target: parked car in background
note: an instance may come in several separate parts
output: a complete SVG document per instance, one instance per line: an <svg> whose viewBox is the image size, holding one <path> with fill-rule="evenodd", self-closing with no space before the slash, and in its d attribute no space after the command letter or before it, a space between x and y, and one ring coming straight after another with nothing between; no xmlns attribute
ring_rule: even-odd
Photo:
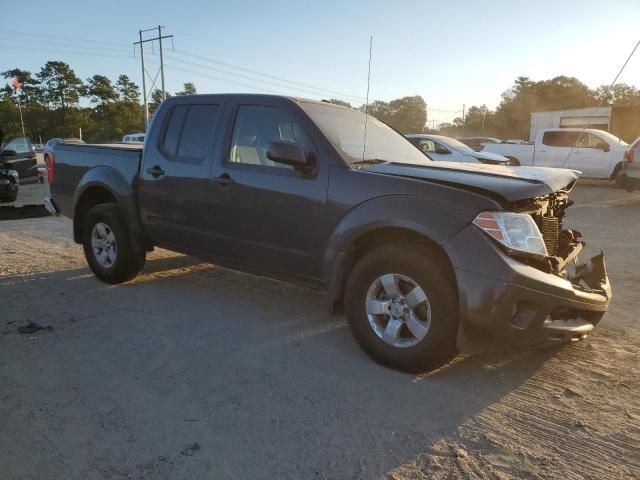
<svg viewBox="0 0 640 480"><path fill-rule="evenodd" d="M124 136L122 140L122 143L143 143L145 138L145 133L139 133L135 134L129 134Z"/></svg>
<svg viewBox="0 0 640 480"><path fill-rule="evenodd" d="M38 181L37 158L29 138L25 137L17 137L5 143L0 152L0 161L4 166L3 168L10 170L15 171L17 175L16 180L19 179L20 183L26 183Z"/></svg>
<svg viewBox="0 0 640 480"><path fill-rule="evenodd" d="M471 148L476 151L481 151L486 143L502 143L502 140L497 138L491 137L464 137L457 140L465 144Z"/></svg>
<svg viewBox="0 0 640 480"><path fill-rule="evenodd" d="M616 179L619 185L629 191L637 190L640 189L640 136L629 147L625 154L625 160L623 163L623 173Z"/></svg>
<svg viewBox="0 0 640 480"><path fill-rule="evenodd" d="M405 136L431 159L437 161L463 162L472 163L480 163L505 165L509 163L509 159L505 158L504 156L488 152L476 152L470 147L452 138L440 135L420 134L409 134Z"/></svg>
<svg viewBox="0 0 640 480"><path fill-rule="evenodd" d="M277 96L231 94L176 96L164 101L154 115L146 145L56 145L49 170L51 195L44 202L50 212L73 218L73 239L82 245L90 269L102 280L113 285L133 279L143 268L147 252L157 246L202 257L218 264L326 289L331 310L338 311L344 306L351 331L362 348L375 360L390 367L413 372L437 368L457 354L456 346L490 339L512 344L553 344L581 340L596 326L609 306L611 292L602 253L572 271L566 270L584 246L579 232L563 227L564 211L572 205L568 195L580 174L566 169L523 168L431 161L404 137L375 117L368 117L365 143L365 113L322 102ZM211 322L225 322L213 314Z"/></svg>
<svg viewBox="0 0 640 480"><path fill-rule="evenodd" d="M44 162L48 167L50 155L53 151L54 146L62 142L66 143L81 144L86 143L82 140L77 138L53 138L48 140L43 149Z"/></svg>
<svg viewBox="0 0 640 480"><path fill-rule="evenodd" d="M561 128L559 129L546 129L539 131L534 144L518 145L503 143L499 144L487 143L483 151L497 153L511 159L513 164L531 166L566 168L581 171L584 177L600 179L614 179L622 171L625 154L628 148L628 144L612 134L601 130L572 128Z"/></svg>
<svg viewBox="0 0 640 480"><path fill-rule="evenodd" d="M16 200L19 189L19 180L18 173L13 168L3 161L3 159L0 155L0 202L12 202Z"/></svg>

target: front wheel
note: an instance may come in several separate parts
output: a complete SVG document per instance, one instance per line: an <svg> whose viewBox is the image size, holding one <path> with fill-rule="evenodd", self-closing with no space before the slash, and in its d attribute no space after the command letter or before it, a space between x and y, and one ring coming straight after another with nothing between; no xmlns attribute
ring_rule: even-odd
<svg viewBox="0 0 640 480"><path fill-rule="evenodd" d="M458 327L458 308L456 283L450 268L440 252L427 245L416 243L398 243L380 246L365 254L352 270L346 285L345 300L349 325L354 336L365 352L378 363L401 371L416 372L432 370L443 365L456 355L456 342Z"/></svg>
<svg viewBox="0 0 640 480"><path fill-rule="evenodd" d="M5 197L0 197L0 202L15 202L17 198L18 193L16 192L14 192Z"/></svg>
<svg viewBox="0 0 640 480"><path fill-rule="evenodd" d="M85 256L88 264L93 273L104 282L111 284L116 284L128 281L135 277L143 268L146 256L145 251L134 248L124 217L116 204L111 203L97 205L90 210L84 219L82 237Z"/></svg>

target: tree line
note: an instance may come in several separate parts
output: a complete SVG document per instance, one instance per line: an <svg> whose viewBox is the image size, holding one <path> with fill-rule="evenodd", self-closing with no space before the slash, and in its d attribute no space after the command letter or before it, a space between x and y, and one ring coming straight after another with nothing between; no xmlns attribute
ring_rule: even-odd
<svg viewBox="0 0 640 480"><path fill-rule="evenodd" d="M21 105L26 133L33 141L55 137L77 137L81 127L85 141L92 142L107 142L121 139L124 134L143 131L144 127L140 88L127 75L119 75L115 81L103 75L97 74L82 81L69 65L61 61L49 61L36 73L16 68L0 73L7 83L0 91L0 126L8 137L21 135L21 129L17 106ZM623 82L610 89L606 86L590 89L575 77L561 76L537 82L521 75L502 95L501 102L495 110L490 110L485 105L469 107L464 118L458 117L448 123L442 123L436 131L427 129L428 106L421 96L407 96L386 102L378 100L355 108L374 116L402 133L432 132L457 137L462 135L528 139L531 112L613 105L640 106L640 90ZM162 101L162 92L155 88L149 99L150 115L154 112ZM193 82L187 82L177 95L196 94L197 90ZM325 101L352 108L348 102L333 98ZM11 78L16 78L21 85L21 90L17 91L11 86Z"/></svg>
<svg viewBox="0 0 640 480"><path fill-rule="evenodd" d="M470 107L464 118L458 117L450 123L444 123L439 126L438 133L450 136L486 136L506 139L513 138L528 140L530 129L530 114L535 112L604 106L640 106L640 89L620 82L611 88L606 84L592 90L574 77L558 76L549 80L533 81L528 77L522 76L515 80L513 86L504 92L500 103L494 111L490 110L484 105Z"/></svg>
<svg viewBox="0 0 640 480"><path fill-rule="evenodd" d="M127 75L119 75L114 82L106 76L97 74L82 81L67 63L60 61L49 61L37 73L15 68L0 73L7 83L0 91L0 126L7 137L21 136L21 128L18 103L21 108L26 133L34 142L55 137L78 137L81 128L84 139L89 142L106 142L120 140L126 134L144 131L144 123L140 89ZM162 92L156 88L149 98L149 108L151 115L162 101ZM177 95L196 94L196 86L188 81ZM21 90L15 90L10 81L14 77L21 85Z"/></svg>

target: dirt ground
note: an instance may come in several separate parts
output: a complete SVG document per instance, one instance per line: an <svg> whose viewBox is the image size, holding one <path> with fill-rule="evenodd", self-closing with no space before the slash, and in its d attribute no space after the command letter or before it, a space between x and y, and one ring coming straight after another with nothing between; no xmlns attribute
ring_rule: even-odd
<svg viewBox="0 0 640 480"><path fill-rule="evenodd" d="M95 279L86 267L81 248L71 241L71 221L56 217L0 222L0 477L4 479L338 479L415 479L522 478L607 479L640 478L640 294L640 259L640 193L630 194L596 182L583 182L573 196L577 203L569 211L569 222L584 233L591 255L604 247L615 295L610 310L596 331L586 341L561 348L464 356L433 374L412 376L380 367L366 357L351 337L343 317L331 317L323 293L219 268L189 257L159 250L149 256L144 273L126 285L108 286ZM29 320L49 328L24 335L17 330Z"/></svg>

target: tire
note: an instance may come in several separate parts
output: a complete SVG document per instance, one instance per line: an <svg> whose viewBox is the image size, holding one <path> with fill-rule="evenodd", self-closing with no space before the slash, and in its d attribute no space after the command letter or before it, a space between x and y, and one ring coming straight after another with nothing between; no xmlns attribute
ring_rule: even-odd
<svg viewBox="0 0 640 480"><path fill-rule="evenodd" d="M84 251L87 262L93 273L101 280L110 284L118 284L133 279L143 269L146 257L144 250L134 248L125 220L118 206L112 203L98 205L89 210L83 221L82 238ZM101 248L97 245L107 245L107 248Z"/></svg>
<svg viewBox="0 0 640 480"><path fill-rule="evenodd" d="M11 202L15 202L17 198L18 192L15 192L15 193L8 195L10 196L0 197L0 202L4 203L5 202L9 203Z"/></svg>
<svg viewBox="0 0 640 480"><path fill-rule="evenodd" d="M356 340L364 351L377 363L398 370L413 373L433 370L445 364L457 354L456 342L459 320L457 286L450 268L442 254L426 244L402 242L383 245L368 252L357 262L350 274L345 289L345 304L349 326ZM395 304L384 284L391 285L388 281L391 273L394 279L393 286L400 295ZM421 289L427 300L420 303L420 294L407 295L409 291L414 291L416 285ZM386 336L388 328L395 336ZM391 338L395 338L396 345L391 344ZM371 314L380 311L386 312L381 314ZM421 335L412 334L417 330ZM419 321L416 328L416 316Z"/></svg>

